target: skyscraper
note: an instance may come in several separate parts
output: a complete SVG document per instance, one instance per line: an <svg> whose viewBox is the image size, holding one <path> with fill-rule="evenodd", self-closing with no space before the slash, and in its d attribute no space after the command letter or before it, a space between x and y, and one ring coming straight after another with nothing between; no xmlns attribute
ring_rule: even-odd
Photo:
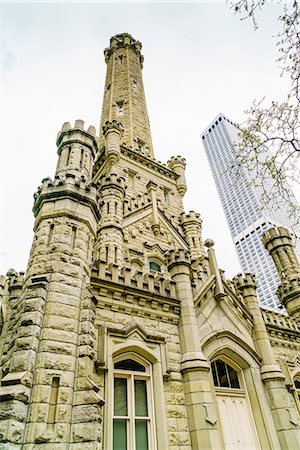
<svg viewBox="0 0 300 450"><path fill-rule="evenodd" d="M255 273L258 286L257 292L260 303L264 306L278 308L280 304L276 291L279 284L278 274L272 258L264 248L261 237L264 232L274 226L283 225L290 229L293 225L290 219L286 205L282 203L279 208L263 209L260 203L260 195L259 188L250 183L250 175L246 168L242 169L243 179L236 180L232 178L229 168L230 163L235 157L234 142L238 141L238 135L239 127L221 112L202 134L202 140L212 172L239 260L243 271Z"/></svg>

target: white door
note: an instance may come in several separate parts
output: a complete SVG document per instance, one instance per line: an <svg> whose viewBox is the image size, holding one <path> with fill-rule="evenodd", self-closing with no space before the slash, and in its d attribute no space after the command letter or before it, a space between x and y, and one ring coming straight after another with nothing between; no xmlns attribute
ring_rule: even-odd
<svg viewBox="0 0 300 450"><path fill-rule="evenodd" d="M255 433L253 429L253 421L248 410L245 396L241 395L223 394L217 393L217 399L219 415L221 424L225 450L257 450L259 447L256 440Z"/></svg>

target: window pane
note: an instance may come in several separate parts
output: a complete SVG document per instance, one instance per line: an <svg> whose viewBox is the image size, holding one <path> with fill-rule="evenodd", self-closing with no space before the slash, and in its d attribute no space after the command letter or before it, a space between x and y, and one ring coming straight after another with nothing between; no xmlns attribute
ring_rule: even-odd
<svg viewBox="0 0 300 450"><path fill-rule="evenodd" d="M145 367L136 361L131 359L127 359L118 362L114 364L114 368L117 369L125 370L136 371L144 372L146 371Z"/></svg>
<svg viewBox="0 0 300 450"><path fill-rule="evenodd" d="M150 262L149 266L150 270L157 271L157 272L161 272L161 268L160 265L155 262Z"/></svg>
<svg viewBox="0 0 300 450"><path fill-rule="evenodd" d="M127 416L127 379L123 378L115 378L114 381L114 415L117 416Z"/></svg>
<svg viewBox="0 0 300 450"><path fill-rule="evenodd" d="M147 399L146 385L146 381L144 380L135 380L134 384L135 392L135 415L138 416L148 416Z"/></svg>
<svg viewBox="0 0 300 450"><path fill-rule="evenodd" d="M127 450L127 431L126 420L120 419L115 419L113 425L113 450Z"/></svg>
<svg viewBox="0 0 300 450"><path fill-rule="evenodd" d="M145 420L136 420L135 423L135 429L136 445L136 449L139 450L148 450L148 438L147 421Z"/></svg>
<svg viewBox="0 0 300 450"><path fill-rule="evenodd" d="M215 362L214 360L211 367L212 369L212 373L213 377L214 385L218 387L219 385L217 378L216 370L215 366Z"/></svg>
<svg viewBox="0 0 300 450"><path fill-rule="evenodd" d="M240 388L239 381L238 382L238 377L237 373L231 366L227 365L228 372L230 381L231 388Z"/></svg>
<svg viewBox="0 0 300 450"><path fill-rule="evenodd" d="M220 387L229 387L229 382L226 371L225 364L223 361L219 360L216 361L216 366L220 384Z"/></svg>

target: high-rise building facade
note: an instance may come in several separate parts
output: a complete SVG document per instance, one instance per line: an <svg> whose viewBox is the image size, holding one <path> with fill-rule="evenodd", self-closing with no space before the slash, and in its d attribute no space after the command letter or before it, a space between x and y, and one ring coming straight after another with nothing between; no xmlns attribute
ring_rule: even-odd
<svg viewBox="0 0 300 450"><path fill-rule="evenodd" d="M186 191L185 161L181 156L171 157L166 165L156 160L152 145L142 78L141 44L125 32L112 37L105 53L107 68L100 134L93 126L85 127L82 120L64 123L57 137L58 164L53 178L44 178L34 197L34 236L26 273L10 269L0 280L0 450L243 450L287 450L300 448L300 360L300 265L295 256L288 231L284 228L274 229L265 235L265 244L280 268L282 301L289 315L260 309L257 298L255 280L252 274L239 275L227 281L218 266L212 239L202 240L202 221L198 212L184 212L182 199Z"/></svg>
<svg viewBox="0 0 300 450"><path fill-rule="evenodd" d="M224 115L220 113L202 134L202 141L211 169L239 260L243 271L255 273L258 287L257 292L261 305L273 308L281 307L276 291L279 283L278 273L272 259L264 247L262 241L262 236L265 231L274 226L285 226L291 230L293 225L286 205L283 201L278 208L262 208L260 200L260 188L251 183L251 175L245 168L241 168L242 175L237 180L231 175L230 166L235 157L234 143L238 141L239 126ZM273 189L271 182L267 188Z"/></svg>

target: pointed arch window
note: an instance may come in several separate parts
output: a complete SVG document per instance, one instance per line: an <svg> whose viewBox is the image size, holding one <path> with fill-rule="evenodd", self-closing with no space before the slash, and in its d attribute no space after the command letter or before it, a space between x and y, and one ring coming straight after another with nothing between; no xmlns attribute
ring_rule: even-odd
<svg viewBox="0 0 300 450"><path fill-rule="evenodd" d="M156 272L161 272L161 267L157 262L153 261L152 260L149 264L149 269Z"/></svg>
<svg viewBox="0 0 300 450"><path fill-rule="evenodd" d="M237 373L230 365L219 359L212 362L212 371L214 383L215 387L224 388L229 388L240 389L240 386Z"/></svg>
<svg viewBox="0 0 300 450"><path fill-rule="evenodd" d="M152 402L153 393L151 371L151 365L141 359L142 358L129 355L129 357L117 360L114 364L113 393L113 450L150 450L155 449L153 409Z"/></svg>

